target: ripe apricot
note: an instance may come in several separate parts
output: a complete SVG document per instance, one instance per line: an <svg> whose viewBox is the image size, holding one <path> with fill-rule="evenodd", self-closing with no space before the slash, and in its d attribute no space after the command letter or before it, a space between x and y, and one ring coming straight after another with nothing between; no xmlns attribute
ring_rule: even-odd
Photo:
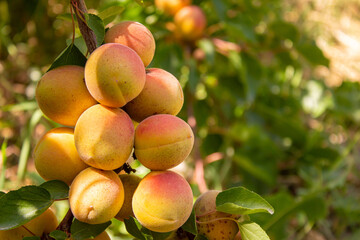
<svg viewBox="0 0 360 240"><path fill-rule="evenodd" d="M63 181L69 185L79 172L88 167L80 158L75 146L74 137L74 130L70 128L62 127L60 128L56 128L49 131L39 140L34 150L34 156L35 166L40 176L46 180L59 180Z"/></svg>
<svg viewBox="0 0 360 240"><path fill-rule="evenodd" d="M154 56L155 50L155 41L151 32L142 24L138 22L130 21L125 21L117 24L113 26L106 32L105 37L105 43L119 43L129 47L135 51L139 55L142 60L145 67L149 65L152 60Z"/></svg>
<svg viewBox="0 0 360 240"><path fill-rule="evenodd" d="M124 189L121 181L117 174L113 171L107 171L89 167L78 174L71 184L69 194L69 201L71 210L74 216L80 221L91 224L98 224L106 222L112 219L119 212L124 200Z"/></svg>
<svg viewBox="0 0 360 240"><path fill-rule="evenodd" d="M123 110L119 109L111 108L98 104L85 111L80 117L75 127L75 145L81 159L87 164L100 169L111 170L118 168L124 164L128 159L133 149L134 135L134 127L131 119Z"/></svg>
<svg viewBox="0 0 360 240"><path fill-rule="evenodd" d="M191 0L155 0L155 6L160 10L169 15L173 15L182 8L191 4Z"/></svg>
<svg viewBox="0 0 360 240"><path fill-rule="evenodd" d="M129 114L131 118L139 122L152 115L157 114L166 114L177 115L180 111L183 105L184 99L183 95L183 91L179 82L172 74L162 69L156 68L147 69L145 86L141 93L134 99L128 103L125 107L125 111Z"/></svg>
<svg viewBox="0 0 360 240"><path fill-rule="evenodd" d="M206 192L199 196L194 205L198 233L206 236L208 240L223 239L233 240L237 234L239 230L237 225L236 220L238 216L226 213L220 212L216 210L216 198L220 191L212 190Z"/></svg>
<svg viewBox="0 0 360 240"><path fill-rule="evenodd" d="M135 133L135 143L134 148L137 159L146 167L152 170L165 170L176 166L186 159L186 158L191 152L194 142L194 136L191 128L186 122L176 116L165 114L160 114L158 115L154 115L143 120L137 127Z"/></svg>
<svg viewBox="0 0 360 240"><path fill-rule="evenodd" d="M85 80L87 88L93 97L100 103L107 106L116 108L121 107L139 95L143 88L145 83L145 68L140 57L133 49L118 43L107 43L96 49L90 56L87 61L85 68Z"/></svg>
<svg viewBox="0 0 360 240"><path fill-rule="evenodd" d="M132 201L133 195L135 191L141 180L141 178L133 174L120 174L119 176L122 182L124 187L125 197L124 202L122 207L115 217L119 220L122 220L129 217L134 215L132 208Z"/></svg>
<svg viewBox="0 0 360 240"><path fill-rule="evenodd" d="M147 228L153 231L160 232L166 232L173 231L183 225L191 214L192 208L193 196L191 188L185 179L177 173L170 171L152 171L142 179L134 194L132 202L133 209L135 216L140 223Z"/></svg>
<svg viewBox="0 0 360 240"><path fill-rule="evenodd" d="M79 66L68 65L66 66L62 66L51 70L44 75L37 84L36 91L36 99L40 108L45 115L52 120L58 123L69 126L75 126L77 120L84 110L97 103L87 90L84 80L84 68Z"/></svg>
<svg viewBox="0 0 360 240"><path fill-rule="evenodd" d="M53 231L57 228L58 222L56 216L53 211L49 208L43 213L37 217L26 223L22 226L9 230L4 230L0 231L0 239L3 240L21 240L25 237L29 237L33 236L33 234L40 237L43 233L49 233Z"/></svg>
<svg viewBox="0 0 360 240"><path fill-rule="evenodd" d="M178 11L174 17L174 22L176 26L175 33L181 38L186 41L194 41L202 37L204 33L206 26L206 17L204 13L201 8L197 6L191 5L192 6L187 6Z"/></svg>

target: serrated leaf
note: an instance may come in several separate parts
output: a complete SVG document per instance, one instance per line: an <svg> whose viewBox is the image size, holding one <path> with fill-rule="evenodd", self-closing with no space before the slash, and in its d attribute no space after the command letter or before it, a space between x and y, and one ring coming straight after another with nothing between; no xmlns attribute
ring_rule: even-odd
<svg viewBox="0 0 360 240"><path fill-rule="evenodd" d="M68 198L69 188L69 186L65 183L61 181L57 180L52 180L50 181L44 182L44 183L40 185L40 187L45 188L50 194L52 199L55 200Z"/></svg>
<svg viewBox="0 0 360 240"><path fill-rule="evenodd" d="M262 212L267 212L273 215L274 211L272 206L264 199L259 195L243 187L234 187L236 188L231 188L220 193L218 195L216 199L216 209L219 211L234 214L250 214Z"/></svg>
<svg viewBox="0 0 360 240"><path fill-rule="evenodd" d="M41 187L33 186L26 186L17 190L11 191L6 194L0 198L0 230L6 230L10 229L15 228L22 225L41 214L50 207L53 202L51 199L51 195L48 191Z"/></svg>
<svg viewBox="0 0 360 240"><path fill-rule="evenodd" d="M147 240L148 237L141 231L142 227L141 225L135 218L131 217L128 219L124 219L124 221L127 232L136 238L142 240Z"/></svg>
<svg viewBox="0 0 360 240"><path fill-rule="evenodd" d="M241 237L242 240L270 240L270 239L264 230L257 224L253 222L249 221L250 222L243 222L238 224Z"/></svg>
<svg viewBox="0 0 360 240"><path fill-rule="evenodd" d="M85 15L88 27L93 30L96 37L97 47L98 47L103 43L105 35L105 29L103 20L98 16L93 14L87 14Z"/></svg>
<svg viewBox="0 0 360 240"><path fill-rule="evenodd" d="M183 230L191 233L195 235L197 234L197 228L196 224L195 213L194 208L191 213L191 214L187 220L181 227Z"/></svg>
<svg viewBox="0 0 360 240"><path fill-rule="evenodd" d="M67 234L65 232L58 230L56 230L52 232L48 235L51 237L55 239L56 240L65 240L67 238Z"/></svg>
<svg viewBox="0 0 360 240"><path fill-rule="evenodd" d="M111 221L105 222L107 223L97 224L90 224L82 222L78 221L80 220L75 219L72 224L70 229L72 238L75 240L82 240L95 237L104 231L111 223Z"/></svg>
<svg viewBox="0 0 360 240"><path fill-rule="evenodd" d="M58 67L66 65L72 65L85 66L85 64L87 60L86 58L81 52L74 44L70 44L55 60L52 64L48 70L49 71Z"/></svg>
<svg viewBox="0 0 360 240"><path fill-rule="evenodd" d="M112 17L119 14L123 12L125 8L122 6L111 6L107 8L98 14L98 18L99 17L103 20L105 20L107 18Z"/></svg>
<svg viewBox="0 0 360 240"><path fill-rule="evenodd" d="M29 237L25 237L21 240L41 240L41 238L37 236L33 236Z"/></svg>

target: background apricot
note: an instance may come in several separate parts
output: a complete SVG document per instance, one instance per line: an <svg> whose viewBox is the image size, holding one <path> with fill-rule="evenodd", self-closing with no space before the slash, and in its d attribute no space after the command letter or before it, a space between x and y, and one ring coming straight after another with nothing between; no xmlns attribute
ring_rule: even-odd
<svg viewBox="0 0 360 240"><path fill-rule="evenodd" d="M206 26L206 17L203 11L200 7L193 5L187 6L179 10L174 17L174 22L176 26L176 34L181 38L187 41L194 41L202 37L204 33Z"/></svg>
<svg viewBox="0 0 360 240"><path fill-rule="evenodd" d="M105 37L105 43L119 43L129 47L135 51L139 55L142 60L145 67L149 65L152 60L154 56L155 50L155 41L151 32L142 24L138 22L130 21L125 21L117 24L113 26L106 32Z"/></svg>
<svg viewBox="0 0 360 240"><path fill-rule="evenodd" d="M46 180L59 180L63 181L69 185L79 172L88 167L80 158L75 146L74 137L74 130L71 128L60 127L62 128L56 128L49 131L39 140L34 150L34 156L35 166L40 176Z"/></svg>
<svg viewBox="0 0 360 240"><path fill-rule="evenodd" d="M52 120L58 123L69 126L75 126L77 120L84 110L97 103L87 90L84 80L84 68L79 66L68 65L66 66L62 66L51 70L44 75L38 83L36 90L36 99L39 106L43 113Z"/></svg>
<svg viewBox="0 0 360 240"><path fill-rule="evenodd" d="M125 109L131 118L139 122L152 115L157 114L166 114L177 115L180 111L183 105L184 100L183 91L179 82L172 74L162 69L156 68L151 68L146 70L146 80L144 88L140 94L133 100L126 104Z"/></svg>
<svg viewBox="0 0 360 240"><path fill-rule="evenodd" d="M169 15L173 15L182 8L190 4L191 4L191 0L155 0L155 6L160 10Z"/></svg>
<svg viewBox="0 0 360 240"><path fill-rule="evenodd" d="M143 88L145 83L145 68L140 57L135 51L128 47L118 43L107 43L96 49L90 56L87 61L85 68L85 79L87 88L93 97L101 104L111 107L121 107L139 95Z"/></svg>
<svg viewBox="0 0 360 240"><path fill-rule="evenodd" d="M160 232L166 232L173 231L183 225L191 214L192 208L193 196L191 188L185 179L177 173L170 171L152 171L142 179L134 194L132 204L134 213L138 221L147 228L153 231Z"/></svg>
<svg viewBox="0 0 360 240"><path fill-rule="evenodd" d="M160 114L151 116L140 122L135 131L135 154L137 158L143 165L152 170L165 170L176 166L186 159L186 158L191 152L194 142L194 136L191 128L186 122L176 116L165 114Z"/></svg>
<svg viewBox="0 0 360 240"><path fill-rule="evenodd" d="M106 171L90 167L89 167L78 174L74 180L70 187L69 198L70 208L75 217L80 221L92 224L98 224L106 222L112 219L119 212L124 200L124 189L121 181L117 174L113 171Z"/></svg>
<svg viewBox="0 0 360 240"><path fill-rule="evenodd" d="M79 119L75 127L75 145L81 159L87 164L94 167L106 170L112 170L118 168L126 162L130 156L133 148L134 136L134 127L131 119L123 110L119 109L111 108L99 104L90 108L83 113Z"/></svg>

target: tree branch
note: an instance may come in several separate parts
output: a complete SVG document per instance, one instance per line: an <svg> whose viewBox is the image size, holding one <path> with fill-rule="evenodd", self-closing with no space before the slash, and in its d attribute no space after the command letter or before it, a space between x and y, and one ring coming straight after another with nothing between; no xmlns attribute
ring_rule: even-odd
<svg viewBox="0 0 360 240"><path fill-rule="evenodd" d="M69 209L67 213L57 228L57 230L59 230L64 231L69 237L70 235L70 230L74 215L73 217L73 215L71 211L71 209Z"/></svg>

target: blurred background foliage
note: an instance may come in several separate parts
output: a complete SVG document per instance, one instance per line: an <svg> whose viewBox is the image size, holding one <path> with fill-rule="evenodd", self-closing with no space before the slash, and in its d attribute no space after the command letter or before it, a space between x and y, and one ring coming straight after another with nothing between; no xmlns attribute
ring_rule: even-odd
<svg viewBox="0 0 360 240"><path fill-rule="evenodd" d="M150 66L163 68L174 74L183 86L186 100L180 116L195 127L197 141L193 153L185 163L177 168L191 182L196 196L206 189L226 189L233 186L243 186L264 196L275 208L275 215L258 214L252 218L266 230L272 239L346 239L360 239L360 174L359 142L360 102L360 49L359 20L360 0L303 0L299 1L289 0L194 0L193 4L200 6L206 13L208 25L204 38L193 44L184 43L177 39L172 31L172 18L161 13L148 0L144 6L130 0L85 0L90 12L96 13L113 6L122 6L126 9L117 16L106 20L109 24L125 20L139 21L151 30L157 42L155 57ZM0 129L2 149L0 186L1 190L13 189L26 184L36 184L42 181L36 173L31 155L37 140L49 129L58 125L43 117L34 99L34 92L37 82L64 48L71 38L72 30L69 1L59 0L0 0ZM126 234L123 225L116 220L110 230L115 239L126 239ZM86 52L80 39L76 44Z"/></svg>

